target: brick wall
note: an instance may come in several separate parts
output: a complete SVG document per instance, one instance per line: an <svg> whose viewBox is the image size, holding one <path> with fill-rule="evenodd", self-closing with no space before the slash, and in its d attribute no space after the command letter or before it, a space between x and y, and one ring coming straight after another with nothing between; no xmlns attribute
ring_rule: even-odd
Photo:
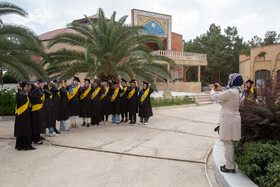
<svg viewBox="0 0 280 187"><path fill-rule="evenodd" d="M171 35L171 50L174 51L183 51L183 36L179 34L175 33L172 32Z"/></svg>

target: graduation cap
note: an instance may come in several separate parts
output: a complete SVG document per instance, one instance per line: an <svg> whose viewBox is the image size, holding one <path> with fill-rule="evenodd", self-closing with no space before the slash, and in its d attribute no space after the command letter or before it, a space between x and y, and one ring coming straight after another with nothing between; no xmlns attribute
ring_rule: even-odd
<svg viewBox="0 0 280 187"><path fill-rule="evenodd" d="M79 81L81 80L77 77L74 77L73 81L81 82Z"/></svg>
<svg viewBox="0 0 280 187"><path fill-rule="evenodd" d="M253 81L249 79L249 80L246 81L246 83L254 84L254 82Z"/></svg>
<svg viewBox="0 0 280 187"><path fill-rule="evenodd" d="M128 83L135 83L136 81L137 80L133 79Z"/></svg>
<svg viewBox="0 0 280 187"><path fill-rule="evenodd" d="M93 81L96 83L100 83L100 80L96 79Z"/></svg>
<svg viewBox="0 0 280 187"><path fill-rule="evenodd" d="M102 82L108 82L108 80L106 79L102 79Z"/></svg>
<svg viewBox="0 0 280 187"><path fill-rule="evenodd" d="M23 80L25 81L23 81L19 83L22 88L23 88L27 85L29 85L27 81Z"/></svg>
<svg viewBox="0 0 280 187"><path fill-rule="evenodd" d="M90 83L91 82L90 79L84 79L84 81L88 81Z"/></svg>
<svg viewBox="0 0 280 187"><path fill-rule="evenodd" d="M47 82L45 81L40 78L39 80L38 78L38 82L39 84L42 83Z"/></svg>
<svg viewBox="0 0 280 187"><path fill-rule="evenodd" d="M118 83L119 82L113 81L113 85L117 85Z"/></svg>
<svg viewBox="0 0 280 187"><path fill-rule="evenodd" d="M66 81L68 80L64 77L61 77L59 80L59 82Z"/></svg>
<svg viewBox="0 0 280 187"><path fill-rule="evenodd" d="M144 81L143 80L143 84L149 85L149 83Z"/></svg>
<svg viewBox="0 0 280 187"><path fill-rule="evenodd" d="M58 82L57 78L55 78L51 80L55 83L59 83Z"/></svg>
<svg viewBox="0 0 280 187"><path fill-rule="evenodd" d="M127 81L126 80L122 78L122 80L121 81L126 83Z"/></svg>

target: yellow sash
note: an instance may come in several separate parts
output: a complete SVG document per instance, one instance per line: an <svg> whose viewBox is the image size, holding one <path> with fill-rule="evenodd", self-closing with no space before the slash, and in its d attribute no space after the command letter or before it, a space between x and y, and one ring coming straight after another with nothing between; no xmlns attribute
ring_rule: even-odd
<svg viewBox="0 0 280 187"><path fill-rule="evenodd" d="M91 99L94 99L96 95L98 95L99 92L101 88L99 87L97 88L96 89L91 95Z"/></svg>
<svg viewBox="0 0 280 187"><path fill-rule="evenodd" d="M70 101L77 93L79 89L78 85L69 95L68 93L68 100Z"/></svg>
<svg viewBox="0 0 280 187"><path fill-rule="evenodd" d="M125 86L124 91L120 96L121 97L126 93L127 89L127 86L126 88Z"/></svg>
<svg viewBox="0 0 280 187"><path fill-rule="evenodd" d="M27 95L27 102L23 105L21 107L17 108L17 105L15 111L15 115L19 115L18 116L20 115L27 110L29 103L29 99Z"/></svg>
<svg viewBox="0 0 280 187"><path fill-rule="evenodd" d="M40 110L43 106L43 102L40 104L38 104L32 105L32 107L31 111L35 111Z"/></svg>
<svg viewBox="0 0 280 187"><path fill-rule="evenodd" d="M50 97L51 101L53 97L53 96L52 94ZM51 87L48 89L51 90L53 88Z"/></svg>
<svg viewBox="0 0 280 187"><path fill-rule="evenodd" d="M62 86L61 86L57 89L59 90L58 92L59 98L60 96L60 90Z"/></svg>
<svg viewBox="0 0 280 187"><path fill-rule="evenodd" d="M254 89L255 88L251 87L250 92L252 94L254 94Z"/></svg>
<svg viewBox="0 0 280 187"><path fill-rule="evenodd" d="M128 94L128 99L129 99L133 96L135 92L135 88L133 88Z"/></svg>
<svg viewBox="0 0 280 187"><path fill-rule="evenodd" d="M142 104L147 97L149 93L150 89L148 88L144 93L141 98L141 102Z"/></svg>
<svg viewBox="0 0 280 187"><path fill-rule="evenodd" d="M45 102L45 94L43 94L43 96L41 98L42 101Z"/></svg>
<svg viewBox="0 0 280 187"><path fill-rule="evenodd" d="M117 87L114 92L114 93L111 98L111 102L113 102L116 98L119 92L119 87Z"/></svg>
<svg viewBox="0 0 280 187"><path fill-rule="evenodd" d="M106 96L109 90L109 87L106 87L105 94L102 94L101 96L101 100Z"/></svg>
<svg viewBox="0 0 280 187"><path fill-rule="evenodd" d="M91 89L91 87L87 88L87 89L82 95L81 93L80 100L82 100L87 96Z"/></svg>

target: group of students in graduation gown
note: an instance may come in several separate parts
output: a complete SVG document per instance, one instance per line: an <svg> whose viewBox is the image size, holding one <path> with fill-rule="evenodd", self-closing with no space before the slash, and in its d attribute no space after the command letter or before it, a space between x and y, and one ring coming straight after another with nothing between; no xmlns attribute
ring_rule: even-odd
<svg viewBox="0 0 280 187"><path fill-rule="evenodd" d="M35 150L32 146L32 141L36 144L43 144L44 137L41 134L47 135L46 129L50 130L48 136L57 136L62 131L69 131L66 124L66 120L70 119L71 128L78 128L77 117L83 118L83 122L82 126L88 126L93 125L98 126L101 121L104 125L108 125L109 115L112 115L112 123L126 123L129 119L131 124L136 124L136 114L139 113L140 120L140 124L148 124L149 117L153 116L150 100L150 95L154 90L149 83L144 82L143 89L139 91L136 80L131 80L129 86L126 80L122 79L121 84L115 81L107 80L94 80L92 85L90 79L84 79L84 84L79 88L79 77L75 77L69 86L65 77L59 80L55 79L48 84L41 79L31 83L31 89L28 91L29 82L24 81L17 85L18 89L16 96L17 104L15 112L16 117L15 122L15 130L14 134L16 138L16 144L15 148L19 150ZM56 128L56 121L60 121L59 132ZM62 84L58 87L58 83Z"/></svg>

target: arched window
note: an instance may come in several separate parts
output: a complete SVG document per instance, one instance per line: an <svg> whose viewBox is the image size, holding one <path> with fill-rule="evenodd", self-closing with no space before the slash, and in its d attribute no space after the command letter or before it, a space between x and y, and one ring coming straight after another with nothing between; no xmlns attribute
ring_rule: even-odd
<svg viewBox="0 0 280 187"><path fill-rule="evenodd" d="M255 72L255 83L257 88L261 87L260 86L265 84L265 81L269 79L270 75L270 71L268 70L259 70Z"/></svg>
<svg viewBox="0 0 280 187"><path fill-rule="evenodd" d="M255 58L254 60L257 62L266 61L271 60L271 59L267 53L263 51L264 52L259 53Z"/></svg>

